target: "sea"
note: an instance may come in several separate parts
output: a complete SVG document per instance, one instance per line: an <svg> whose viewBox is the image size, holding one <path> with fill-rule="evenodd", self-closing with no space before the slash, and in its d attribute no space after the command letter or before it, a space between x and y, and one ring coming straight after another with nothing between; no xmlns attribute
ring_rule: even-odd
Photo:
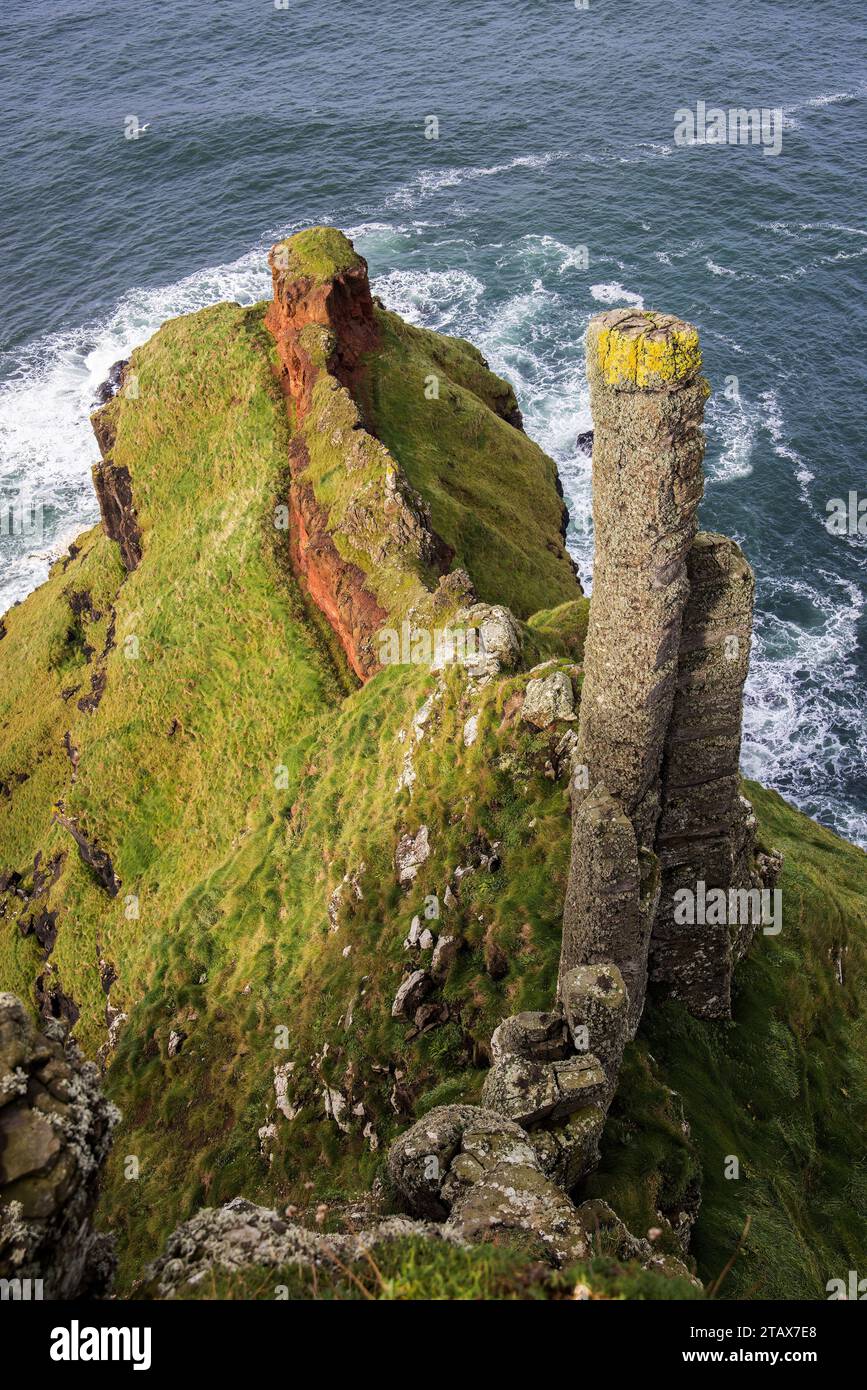
<svg viewBox="0 0 867 1390"><path fill-rule="evenodd" d="M266 252L276 238L317 222L341 226L368 260L376 294L412 322L471 339L516 389L527 431L557 460L570 513L568 542L588 590L593 586L589 456L577 438L591 426L583 338L591 314L628 304L678 313L699 326L712 394L707 410L706 489L701 524L736 536L757 572L757 626L745 709L744 769L841 834L867 847L867 607L867 470L864 456L867 83L864 6L852 0L367 0L5 0L0 15L0 129L3 212L0 228L0 613L45 579L50 560L99 517L89 471L98 454L87 416L110 366L168 319L225 299L247 304L269 295ZM764 111L766 126L737 124L729 112ZM707 135L720 110L726 139Z"/></svg>

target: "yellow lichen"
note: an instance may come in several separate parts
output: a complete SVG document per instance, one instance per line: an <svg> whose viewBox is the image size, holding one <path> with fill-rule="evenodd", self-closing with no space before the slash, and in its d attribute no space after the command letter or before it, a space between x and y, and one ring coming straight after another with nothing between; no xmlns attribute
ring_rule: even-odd
<svg viewBox="0 0 867 1390"><path fill-rule="evenodd" d="M702 359L697 330L686 324L678 327L658 324L652 316L648 315L647 330L636 332L633 319L628 332L622 332L618 325L598 329L597 348L598 365L606 384L615 387L631 386L644 388L689 381L700 371Z"/></svg>

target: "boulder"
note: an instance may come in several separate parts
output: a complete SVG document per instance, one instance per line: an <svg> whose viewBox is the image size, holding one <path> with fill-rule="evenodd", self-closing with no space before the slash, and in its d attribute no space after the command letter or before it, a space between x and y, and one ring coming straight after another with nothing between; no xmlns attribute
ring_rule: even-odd
<svg viewBox="0 0 867 1390"><path fill-rule="evenodd" d="M483 1102L486 1107L500 1112L523 1126L538 1125L544 1121L564 1119L574 1111L599 1102L607 1091L607 1081L604 1070L595 1055L587 1054L553 1062L540 1062L515 1056L508 1056L493 1065L486 1079L483 1090Z"/></svg>
<svg viewBox="0 0 867 1390"><path fill-rule="evenodd" d="M437 1220L447 1216L463 1188L479 1181L494 1168L505 1171L511 1168L539 1168L536 1156L523 1130L504 1116L476 1106L451 1105L434 1108L394 1142L388 1154L388 1173L406 1205L413 1214Z"/></svg>
<svg viewBox="0 0 867 1390"><path fill-rule="evenodd" d="M358 1231L329 1234L306 1229L285 1219L276 1212L237 1196L220 1208L203 1208L169 1236L162 1255L145 1271L159 1298L170 1298L186 1287L195 1288L216 1269L237 1271L252 1267L274 1269L289 1266L334 1268L335 1262L352 1263L373 1246L410 1237L451 1238L451 1234L439 1226L432 1226L399 1216L372 1223L368 1228Z"/></svg>
<svg viewBox="0 0 867 1390"><path fill-rule="evenodd" d="M115 1260L111 1238L94 1233L91 1222L101 1172L120 1113L103 1097L95 1064L84 1061L74 1041L64 1041L64 1026L52 1018L38 1031L21 1001L11 994L0 992L0 1278L41 1279L45 1299L73 1299L104 1295L113 1279Z"/></svg>
<svg viewBox="0 0 867 1390"><path fill-rule="evenodd" d="M395 862L399 883L405 886L411 883L417 875L419 868L427 859L430 853L429 833L427 825L422 825L414 836L405 833L399 840L395 854Z"/></svg>
<svg viewBox="0 0 867 1390"><path fill-rule="evenodd" d="M522 719L540 729L546 728L557 720L572 720L576 719L574 695L570 678L565 671L557 670L542 678L532 679L528 682L521 714Z"/></svg>
<svg viewBox="0 0 867 1390"><path fill-rule="evenodd" d="M534 1155L533 1163L525 1165L497 1164L478 1181L465 1187L456 1200L444 1230L454 1238L471 1244L489 1241L501 1243L504 1237L518 1239L530 1257L542 1258L557 1267L585 1257L589 1247L586 1232L575 1208L566 1196L540 1169Z"/></svg>
<svg viewBox="0 0 867 1390"><path fill-rule="evenodd" d="M543 1061L563 1060L568 1050L568 1038L562 1014L551 1012L527 1012L514 1015L504 1020L494 1032L491 1038L491 1053L495 1063L501 1062L510 1056L514 1056Z"/></svg>
<svg viewBox="0 0 867 1390"><path fill-rule="evenodd" d="M411 1017L416 1010L433 988L433 981L428 971L416 970L406 977L399 987L392 1005L391 1016L397 1018L404 1016Z"/></svg>
<svg viewBox="0 0 867 1390"><path fill-rule="evenodd" d="M559 1186L568 1192L599 1162L599 1144L604 1127L606 1114L602 1105L592 1105L576 1110L562 1122L533 1130L529 1136L544 1173Z"/></svg>
<svg viewBox="0 0 867 1390"><path fill-rule="evenodd" d="M513 669L517 666L522 650L522 637L520 628L511 610L504 606L479 603L469 608L460 610L456 617L456 623L478 631L478 641L479 651L464 661L469 672L474 677L498 675L500 671Z"/></svg>
<svg viewBox="0 0 867 1390"><path fill-rule="evenodd" d="M451 967L459 952L461 944L460 938L454 935L444 934L438 937L433 953L431 963L431 972L436 981L443 981L447 976Z"/></svg>
<svg viewBox="0 0 867 1390"><path fill-rule="evenodd" d="M579 966L565 973L561 985L561 995L569 1031L576 1049L580 1052L590 1051L599 1058L613 1094L629 1029L629 1000L621 972L612 962L595 965Z"/></svg>

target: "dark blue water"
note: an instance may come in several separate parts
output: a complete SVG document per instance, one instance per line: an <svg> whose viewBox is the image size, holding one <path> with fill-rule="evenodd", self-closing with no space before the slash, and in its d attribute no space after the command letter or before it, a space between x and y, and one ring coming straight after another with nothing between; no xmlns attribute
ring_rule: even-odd
<svg viewBox="0 0 867 1390"><path fill-rule="evenodd" d="M572 512L571 547L590 577L589 460L575 449L576 433L590 425L581 341L588 317L608 305L632 303L678 312L699 324L711 384L704 524L736 535L758 571L759 619L748 701L745 767L830 825L867 844L867 618L865 608L866 537L830 535L825 526L828 499L866 490L862 420L867 230L860 193L866 123L863 23L857 0L739 0L713 5L691 0L592 0L584 12L568 0L338 3L260 0L67 0L63 5L7 0L0 23L4 215L2 226L3 359L0 365L0 500L22 493L43 507L44 535L0 537L0 610L45 577L49 554L97 516L88 473L96 452L86 419L94 388L110 363L171 316L225 297L247 302L269 293L264 251L279 234L311 222L334 221L353 235L386 302L415 321L473 338L516 387L528 429L558 461ZM785 118L779 158L754 147L676 146L674 111L697 104L782 108ZM128 116L150 125L137 141L123 138ZM439 117L439 140L425 139L427 116Z"/></svg>

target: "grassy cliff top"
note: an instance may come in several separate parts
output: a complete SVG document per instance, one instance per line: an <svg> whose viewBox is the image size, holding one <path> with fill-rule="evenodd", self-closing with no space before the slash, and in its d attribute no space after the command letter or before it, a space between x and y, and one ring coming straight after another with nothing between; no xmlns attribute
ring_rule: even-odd
<svg viewBox="0 0 867 1390"><path fill-rule="evenodd" d="M328 226L317 226L297 233L276 244L272 252L273 262L293 275L311 279L317 283L323 283L344 272L362 267L365 261L356 253L349 239L338 229Z"/></svg>

